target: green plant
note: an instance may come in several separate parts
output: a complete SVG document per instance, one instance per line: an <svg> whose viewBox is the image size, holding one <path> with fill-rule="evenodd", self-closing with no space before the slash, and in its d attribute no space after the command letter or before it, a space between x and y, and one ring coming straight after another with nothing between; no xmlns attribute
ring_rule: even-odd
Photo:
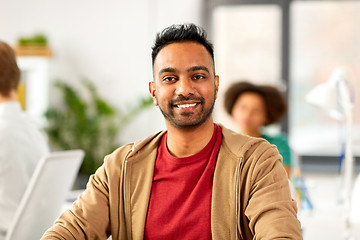
<svg viewBox="0 0 360 240"><path fill-rule="evenodd" d="M20 37L18 40L18 44L21 45L39 45L43 46L47 45L47 40L46 36L41 34L38 34L31 37Z"/></svg>
<svg viewBox="0 0 360 240"><path fill-rule="evenodd" d="M117 147L116 138L125 125L139 113L147 107L152 105L152 97L141 98L139 104L132 106L126 111L121 111L111 106L99 96L94 85L88 80L81 81L88 94L87 98L82 96L70 85L64 82L59 81L54 84L60 91L63 97L64 103L62 107L49 107L45 114L48 124L45 130L48 135L50 142L52 148L62 150L75 149L77 148L85 150L85 156L79 172L87 176L93 173L102 163L103 157L111 152Z"/></svg>

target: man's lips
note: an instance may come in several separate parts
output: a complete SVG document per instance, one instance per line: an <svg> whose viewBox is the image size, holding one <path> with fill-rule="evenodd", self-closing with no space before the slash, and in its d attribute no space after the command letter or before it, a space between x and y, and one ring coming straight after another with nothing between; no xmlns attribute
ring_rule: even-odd
<svg viewBox="0 0 360 240"><path fill-rule="evenodd" d="M183 109L183 110L196 108L196 107L204 102L204 99L201 97L186 97L180 96L170 101L170 106L179 109Z"/></svg>
<svg viewBox="0 0 360 240"><path fill-rule="evenodd" d="M183 109L194 107L199 103L183 103L181 104L175 104L174 106L178 108Z"/></svg>

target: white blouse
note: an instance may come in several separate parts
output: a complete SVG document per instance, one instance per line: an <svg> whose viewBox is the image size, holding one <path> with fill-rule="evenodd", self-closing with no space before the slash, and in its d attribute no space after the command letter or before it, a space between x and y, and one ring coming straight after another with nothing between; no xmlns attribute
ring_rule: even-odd
<svg viewBox="0 0 360 240"><path fill-rule="evenodd" d="M30 117L25 114L22 110L18 102L13 101L9 102L0 103L0 234L0 240L8 228L13 218L18 205L30 179L37 163L43 155L49 152L48 144L43 133L39 130Z"/></svg>

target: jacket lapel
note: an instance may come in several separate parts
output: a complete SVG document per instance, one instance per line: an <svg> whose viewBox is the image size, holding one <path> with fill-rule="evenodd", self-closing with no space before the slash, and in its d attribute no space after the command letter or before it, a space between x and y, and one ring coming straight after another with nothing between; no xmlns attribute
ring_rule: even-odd
<svg viewBox="0 0 360 240"><path fill-rule="evenodd" d="M157 145L162 133L151 140L144 146L134 146L135 149L133 154L129 157L127 165L127 172L125 178L125 186L127 207L129 216L126 217L130 221L132 240L143 239L145 224L149 201L153 177L154 166L157 154Z"/></svg>
<svg viewBox="0 0 360 240"><path fill-rule="evenodd" d="M238 232L236 214L238 206L237 205L241 200L237 198L238 185L241 184L238 174L242 174L240 173L244 149L248 143L250 138L234 132L226 128L219 124L222 130L222 141L217 160L214 174L212 202L211 222L213 239L236 239L242 237L237 235L242 233Z"/></svg>
<svg viewBox="0 0 360 240"><path fill-rule="evenodd" d="M211 221L212 235L213 239L235 239L236 235L236 186L237 170L241 159L230 152L226 145L222 144L217 159L214 175L212 199L211 214Z"/></svg>

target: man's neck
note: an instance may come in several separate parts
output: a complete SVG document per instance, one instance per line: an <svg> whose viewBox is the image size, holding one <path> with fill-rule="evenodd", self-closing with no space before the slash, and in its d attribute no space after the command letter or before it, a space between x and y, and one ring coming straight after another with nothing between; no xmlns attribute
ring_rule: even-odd
<svg viewBox="0 0 360 240"><path fill-rule="evenodd" d="M167 128L168 132L167 139L167 145L168 149L173 156L178 157L187 157L195 154L199 152L208 144L211 139L213 135L214 129L214 124L211 116L208 120L199 126L194 127L190 128L184 128L180 129L171 125L170 123L167 123Z"/></svg>
<svg viewBox="0 0 360 240"><path fill-rule="evenodd" d="M11 91L9 95L7 96L3 96L5 95L0 94L0 103L12 101L16 101L17 99L17 95L16 91Z"/></svg>

